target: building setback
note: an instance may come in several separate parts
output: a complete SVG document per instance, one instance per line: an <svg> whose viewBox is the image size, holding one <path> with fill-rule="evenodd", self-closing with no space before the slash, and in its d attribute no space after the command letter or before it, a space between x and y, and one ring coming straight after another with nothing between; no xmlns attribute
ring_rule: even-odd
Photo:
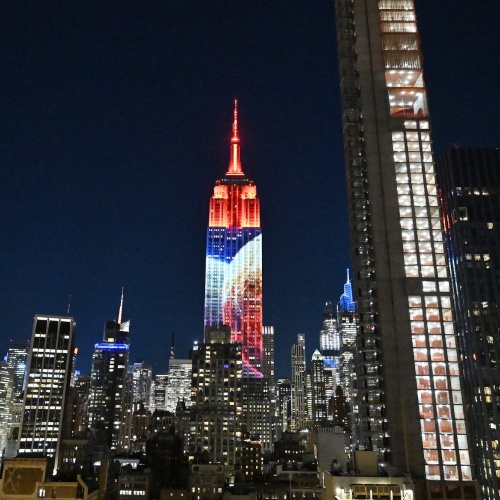
<svg viewBox="0 0 500 500"><path fill-rule="evenodd" d="M355 287L354 296L358 303L357 367L358 447L376 450L381 464L411 475L417 483L417 498L476 498L468 448L457 347L457 338L453 321L450 278L445 256L440 207L436 183L426 89L423 76L422 55L413 0L335 0L351 245Z"/></svg>
<svg viewBox="0 0 500 500"><path fill-rule="evenodd" d="M498 404L500 397L500 318L499 314L500 294L500 149L466 149L455 147L448 150L437 163L437 172L443 205L446 248L450 265L455 302L455 314L464 374L464 387L467 401L466 412L468 419L472 458L482 490L483 498L498 498L500 494L499 476L500 472L498 432L500 425L500 415Z"/></svg>

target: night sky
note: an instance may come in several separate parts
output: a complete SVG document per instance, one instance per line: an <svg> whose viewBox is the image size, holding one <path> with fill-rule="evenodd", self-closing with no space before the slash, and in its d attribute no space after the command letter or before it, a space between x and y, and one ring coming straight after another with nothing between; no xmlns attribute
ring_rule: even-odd
<svg viewBox="0 0 500 500"><path fill-rule="evenodd" d="M0 253L0 353L6 352L9 338L30 339L34 314L66 314L71 293L71 313L77 321L78 369L89 374L93 344L101 340L104 322L117 317L121 287L125 287L124 319L131 319L131 361L143 360L153 365L155 372L167 371L171 332L177 333L176 356L185 358L194 340L202 341L205 249L209 201L215 181L224 175L228 166L233 100L238 97L243 170L257 184L263 232L264 325L275 325L277 375L286 376L290 370L290 347L299 332L307 333L307 360L318 345L324 304L328 300L338 302L350 263L333 0L195 0L69 2L36 0L0 2L0 142L2 235ZM499 103L500 3L496 0L416 0L437 154L451 144L482 147L500 147Z"/></svg>

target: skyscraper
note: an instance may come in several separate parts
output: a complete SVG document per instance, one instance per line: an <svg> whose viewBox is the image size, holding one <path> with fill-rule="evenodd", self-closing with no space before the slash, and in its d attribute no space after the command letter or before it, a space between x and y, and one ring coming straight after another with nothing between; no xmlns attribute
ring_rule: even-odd
<svg viewBox="0 0 500 500"><path fill-rule="evenodd" d="M170 358L169 362L168 381L166 385L166 409L172 413L175 413L179 402L184 402L186 408L191 407L191 390L192 368L192 359L180 359Z"/></svg>
<svg viewBox="0 0 500 500"><path fill-rule="evenodd" d="M297 431L303 428L307 425L307 411L306 388L305 334L301 333L297 335L297 343L292 346L291 351L292 374L291 397L291 431Z"/></svg>
<svg viewBox="0 0 500 500"><path fill-rule="evenodd" d="M29 362L26 387L24 393L23 408L18 441L18 454L23 455L43 454L53 460L52 465L55 473L58 466L60 446L63 435L63 425L67 408L67 397L69 392L75 337L76 323L72 317L37 315L35 317L29 355Z"/></svg>
<svg viewBox="0 0 500 500"><path fill-rule="evenodd" d="M152 402L152 367L142 361L141 361L129 366L129 370L132 374L133 386L133 411L136 411L141 408L141 404L143 405L145 410L151 410Z"/></svg>
<svg viewBox="0 0 500 500"><path fill-rule="evenodd" d="M311 411L312 415L312 422L313 426L318 426L327 421L327 402L325 386L325 370L324 359L319 350L316 350L313 354L311 362L311 381L312 403L312 407Z"/></svg>
<svg viewBox="0 0 500 500"><path fill-rule="evenodd" d="M27 371L27 364L29 348L29 341L23 340L10 340L7 356L7 361L9 368L13 370L14 375L13 384L14 397L18 397L22 395L24 387Z"/></svg>
<svg viewBox="0 0 500 500"><path fill-rule="evenodd" d="M240 463L241 453L241 440L242 392L241 388L242 374L242 348L240 343L231 342L231 333L229 327L224 326L220 328L206 327L205 342L196 345L193 353L191 427L190 446L191 457L204 452L208 454L212 463L223 463L227 468L228 475L233 472L236 463Z"/></svg>
<svg viewBox="0 0 500 500"><path fill-rule="evenodd" d="M337 323L341 339L340 360L340 385L342 388L344 397L349 409L352 409L351 404L351 400L354 388L355 374L353 364L357 331L356 303L353 299L352 290L352 283L348 272L343 294L341 295L337 309Z"/></svg>
<svg viewBox="0 0 500 500"><path fill-rule="evenodd" d="M443 205L445 224L445 241L450 265L455 303L455 314L464 371L464 383L472 458L482 490L483 498L500 498L500 472L498 432L500 425L500 414L497 407L500 396L500 161L500 149L466 149L455 147L448 150L437 163L437 172Z"/></svg>
<svg viewBox="0 0 500 500"><path fill-rule="evenodd" d="M340 356L341 338L337 323L337 316L331 301L325 303L322 327L320 334L320 352L323 358L325 371L324 375L327 379L326 384L326 395L327 399L333 396L336 387L340 382Z"/></svg>
<svg viewBox="0 0 500 500"><path fill-rule="evenodd" d="M243 173L240 157L240 140L238 132L237 100L235 102L229 167L224 177L217 181L210 202L209 223L207 233L205 298L205 309L204 322L205 326L215 326L226 325L231 328L231 341L242 343L243 368L245 377L261 377L262 346L262 241L260 222L260 204L254 183Z"/></svg>
<svg viewBox="0 0 500 500"><path fill-rule="evenodd" d="M413 0L335 0L336 12L352 259L358 306L357 366L358 376L359 446L376 449L381 463L393 466L417 480L421 488L417 498L472 498L476 493L472 478L465 424L456 336L451 309L451 286L445 255L432 147L426 88L423 77L422 58Z"/></svg>
<svg viewBox="0 0 500 500"><path fill-rule="evenodd" d="M103 341L94 345L94 351L92 363L89 411L89 425L94 429L104 433L104 444L108 449L115 451L124 448L127 418L131 408L127 408L127 399L128 381L127 372L130 342L129 329L130 321L122 322L123 291L117 320L107 321L104 328Z"/></svg>

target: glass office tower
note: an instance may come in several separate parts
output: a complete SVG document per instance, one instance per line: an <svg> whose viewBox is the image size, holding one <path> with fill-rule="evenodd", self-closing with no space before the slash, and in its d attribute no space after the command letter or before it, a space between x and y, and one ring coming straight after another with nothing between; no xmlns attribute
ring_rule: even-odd
<svg viewBox="0 0 500 500"><path fill-rule="evenodd" d="M445 256L439 199L437 191L426 90L422 66L423 62L413 0L335 0L351 242L356 298L358 305L357 368L357 397L359 429L358 446L377 450L381 464L411 475L420 489L416 498L475 498L475 484L472 479L465 423L456 335L453 319L450 280Z"/></svg>
<svg viewBox="0 0 500 500"><path fill-rule="evenodd" d="M464 374L464 384L472 458L482 490L483 498L498 498L500 494L500 450L498 436L500 425L500 410L498 404L500 400L500 313L498 308L500 298L500 149L467 149L455 147L448 150L437 163L437 173L443 205L446 247L448 254L454 292L456 320Z"/></svg>

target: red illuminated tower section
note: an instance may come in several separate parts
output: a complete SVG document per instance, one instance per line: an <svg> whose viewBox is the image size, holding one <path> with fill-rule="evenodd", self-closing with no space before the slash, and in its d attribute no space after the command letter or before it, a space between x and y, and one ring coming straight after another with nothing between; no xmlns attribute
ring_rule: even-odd
<svg viewBox="0 0 500 500"><path fill-rule="evenodd" d="M207 238L204 326L228 325L231 329L231 341L242 343L244 372L246 376L261 377L262 335L262 240L260 224L260 204L253 181L247 178L243 172L240 159L240 140L238 132L238 120L237 101L235 101L234 116L230 149L230 162L225 176L216 182L211 200Z"/></svg>

